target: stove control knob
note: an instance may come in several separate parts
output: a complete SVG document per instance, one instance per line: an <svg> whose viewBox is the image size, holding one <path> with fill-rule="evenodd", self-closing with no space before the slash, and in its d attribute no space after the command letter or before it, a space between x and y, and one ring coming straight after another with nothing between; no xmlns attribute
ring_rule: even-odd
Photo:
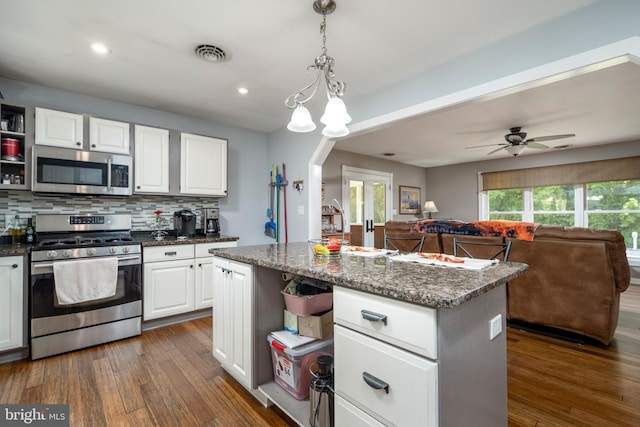
<svg viewBox="0 0 640 427"><path fill-rule="evenodd" d="M73 253L72 250L66 249L68 250L64 250L62 254L63 256L63 257L67 258L71 257L72 253Z"/></svg>
<svg viewBox="0 0 640 427"><path fill-rule="evenodd" d="M87 255L92 256L96 254L96 249L94 248L88 248L86 252L87 252Z"/></svg>
<svg viewBox="0 0 640 427"><path fill-rule="evenodd" d="M56 258L57 256L57 251L53 250L49 250L51 251L47 251L46 255L48 259Z"/></svg>
<svg viewBox="0 0 640 427"><path fill-rule="evenodd" d="M117 253L117 249L116 247L113 247L109 248L109 253L111 254L115 254Z"/></svg>
<svg viewBox="0 0 640 427"><path fill-rule="evenodd" d="M124 246L122 250L123 252L124 253L129 253L130 249L131 248L126 246L125 247Z"/></svg>

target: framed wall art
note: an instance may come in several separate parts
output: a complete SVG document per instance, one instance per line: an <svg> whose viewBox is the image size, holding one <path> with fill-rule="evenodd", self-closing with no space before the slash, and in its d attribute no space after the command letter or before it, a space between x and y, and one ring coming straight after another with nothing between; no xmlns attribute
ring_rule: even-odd
<svg viewBox="0 0 640 427"><path fill-rule="evenodd" d="M407 186L399 185L399 214L417 214L421 213L420 211L421 197L421 189L418 187Z"/></svg>

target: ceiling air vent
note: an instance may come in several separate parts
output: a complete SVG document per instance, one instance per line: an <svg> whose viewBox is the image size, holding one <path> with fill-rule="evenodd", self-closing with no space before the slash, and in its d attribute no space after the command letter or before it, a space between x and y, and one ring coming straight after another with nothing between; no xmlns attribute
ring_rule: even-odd
<svg viewBox="0 0 640 427"><path fill-rule="evenodd" d="M207 61L216 63L220 63L228 61L230 57L223 49L214 45L204 44L196 47L195 50L195 54L199 57Z"/></svg>

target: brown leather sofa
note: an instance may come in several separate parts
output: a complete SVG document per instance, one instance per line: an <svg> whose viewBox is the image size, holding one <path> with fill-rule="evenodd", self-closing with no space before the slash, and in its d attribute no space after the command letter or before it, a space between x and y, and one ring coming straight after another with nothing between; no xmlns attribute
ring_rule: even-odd
<svg viewBox="0 0 640 427"><path fill-rule="evenodd" d="M509 282L507 290L507 319L557 329L593 338L605 344L609 344L614 335L618 321L620 293L626 290L630 283L630 271L626 256L626 249L623 237L619 231L545 225L539 225L536 229L532 242L506 237L505 241L512 240L509 261L526 263L530 268L525 274ZM453 238L457 237L466 240L502 240L502 237L459 236L443 233L425 233L424 252L453 253ZM386 232L393 235L412 235L412 222L388 221L385 227Z"/></svg>

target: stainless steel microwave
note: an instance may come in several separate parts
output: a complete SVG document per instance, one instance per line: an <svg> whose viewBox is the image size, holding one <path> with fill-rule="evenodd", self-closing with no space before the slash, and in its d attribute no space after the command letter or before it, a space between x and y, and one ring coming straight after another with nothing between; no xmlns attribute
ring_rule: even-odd
<svg viewBox="0 0 640 427"><path fill-rule="evenodd" d="M123 196L132 195L132 157L125 155L35 145L32 151L32 192L92 194Z"/></svg>

